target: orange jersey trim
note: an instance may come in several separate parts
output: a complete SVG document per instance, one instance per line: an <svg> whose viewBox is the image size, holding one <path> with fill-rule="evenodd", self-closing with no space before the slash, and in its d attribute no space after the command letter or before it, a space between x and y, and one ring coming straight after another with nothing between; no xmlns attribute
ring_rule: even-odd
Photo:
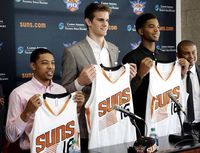
<svg viewBox="0 0 200 153"><path fill-rule="evenodd" d="M170 73L166 79L164 79L157 68L157 66L155 66L155 69L158 74L162 80L167 81L169 79L173 72L175 68L175 64L173 64L173 67Z"/></svg>
<svg viewBox="0 0 200 153"><path fill-rule="evenodd" d="M113 82L107 74L106 71L102 68L101 67L103 74L108 81L114 84L115 83L121 78L124 73L125 73L126 69L124 67L124 71L120 74L119 78L114 81Z"/></svg>
<svg viewBox="0 0 200 153"><path fill-rule="evenodd" d="M57 116L61 114L64 110L69 102L70 98L66 100L64 105L61 109L57 114L52 110L48 104L48 103L45 98L44 103L46 107L49 111L51 113L55 116ZM71 97L71 96L70 95L70 97Z"/></svg>

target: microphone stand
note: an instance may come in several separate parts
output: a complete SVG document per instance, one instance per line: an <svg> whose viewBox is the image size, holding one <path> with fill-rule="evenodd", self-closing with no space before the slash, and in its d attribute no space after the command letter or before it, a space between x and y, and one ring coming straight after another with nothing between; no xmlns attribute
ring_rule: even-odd
<svg viewBox="0 0 200 153"><path fill-rule="evenodd" d="M178 144L182 142L194 141L194 140L193 136L188 134L184 134L183 126L181 116L181 111L182 111L180 107L180 106L175 103L174 103L177 109L175 112L177 112L178 117L180 122L181 128L181 135L170 134L169 137L169 141L170 143L174 143Z"/></svg>
<svg viewBox="0 0 200 153"><path fill-rule="evenodd" d="M128 149L128 153L133 153L142 152L146 152L147 148L151 147L152 146L155 144L155 140L153 138L149 137L142 136L141 132L135 121L135 118L133 118L129 116L130 120L132 124L133 125L135 126L137 131L138 131L138 137L133 146L134 147L129 147Z"/></svg>
<svg viewBox="0 0 200 153"><path fill-rule="evenodd" d="M140 130L136 123L135 119L134 119L130 117L130 120L133 126L134 125L135 126L137 131L138 131L138 136L139 138L137 139L141 139L142 137L141 131Z"/></svg>

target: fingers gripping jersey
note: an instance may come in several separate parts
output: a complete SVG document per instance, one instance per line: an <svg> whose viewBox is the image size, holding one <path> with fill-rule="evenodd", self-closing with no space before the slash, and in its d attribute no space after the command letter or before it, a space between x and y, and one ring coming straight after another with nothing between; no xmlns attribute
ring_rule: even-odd
<svg viewBox="0 0 200 153"><path fill-rule="evenodd" d="M74 102L72 97L70 95L62 97L58 96L59 98L52 94L48 97L48 93L45 99L43 99L43 103L41 107L39 107L35 114L34 122L33 125L32 130L29 135L30 144L31 152L34 153L68 153L74 142L75 140L76 142L76 149L80 150L79 130L77 116L77 103Z"/></svg>
<svg viewBox="0 0 200 153"><path fill-rule="evenodd" d="M135 127L131 123L129 117L120 112L114 110L114 105L118 105L132 112L133 112L133 106L131 90L130 85L130 67L128 63L117 70L111 71L106 71L100 66L95 65L96 71L96 77L92 84L92 90L89 98L85 106L86 110L86 118L89 135L89 149L96 148L118 144L122 143L129 142L136 140L136 136Z"/></svg>
<svg viewBox="0 0 200 153"><path fill-rule="evenodd" d="M165 64L161 63L158 63L151 68L150 73L149 86L147 99L146 116L146 121L148 129L147 134L148 136L150 133L150 131L152 127L156 128L156 132L159 136L163 136L171 134L180 132L180 124L176 110L175 104L172 102L168 95L168 91L169 92L173 93L180 101L181 93L182 93L181 88L181 69L180 65L176 62L177 63L169 63Z"/></svg>

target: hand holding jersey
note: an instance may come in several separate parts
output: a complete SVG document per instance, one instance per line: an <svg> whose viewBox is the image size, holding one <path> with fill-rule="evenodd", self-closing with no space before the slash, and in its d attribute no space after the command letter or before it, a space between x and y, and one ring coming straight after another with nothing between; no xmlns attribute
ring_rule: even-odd
<svg viewBox="0 0 200 153"><path fill-rule="evenodd" d="M42 102L40 98L40 94L36 94L32 96L29 100L25 109L21 115L22 120L25 122L27 122L32 114L34 114L37 110L42 104ZM79 112L81 107L83 104L85 100L85 98L82 92L80 91L78 92L74 95L74 101L77 102L77 112Z"/></svg>
<svg viewBox="0 0 200 153"><path fill-rule="evenodd" d="M40 95L41 94L36 94L32 96L29 100L24 111L23 111L21 115L21 119L25 122L27 122L32 114L34 114L37 110L42 104L40 98L39 99Z"/></svg>
<svg viewBox="0 0 200 153"><path fill-rule="evenodd" d="M181 73L182 79L185 77L189 68L189 64L190 64L187 60L183 58L179 58L178 61L181 67Z"/></svg>
<svg viewBox="0 0 200 153"><path fill-rule="evenodd" d="M82 91L77 91L73 98L73 99L77 104L77 113L80 113L80 110L85 101L85 97Z"/></svg>
<svg viewBox="0 0 200 153"><path fill-rule="evenodd" d="M85 67L81 72L78 78L78 83L83 86L85 86L91 84L94 79L95 79L96 75L96 70L94 65L89 65ZM129 63L130 67L130 77L131 79L135 77L137 73L137 68L136 64L132 63Z"/></svg>
<svg viewBox="0 0 200 153"><path fill-rule="evenodd" d="M5 102L4 99L5 98L0 97L0 106L3 106Z"/></svg>
<svg viewBox="0 0 200 153"><path fill-rule="evenodd" d="M146 76L149 72L151 68L153 65L153 60L151 58L147 57L145 58L141 61L140 66L138 70L138 75L142 78Z"/></svg>
<svg viewBox="0 0 200 153"><path fill-rule="evenodd" d="M82 86L90 85L92 81L95 77L95 73L96 75L95 70L95 69L94 65L87 65L81 72L78 78L77 79L78 83Z"/></svg>
<svg viewBox="0 0 200 153"><path fill-rule="evenodd" d="M130 78L131 80L136 76L137 72L137 68L136 64L132 63L129 63L130 67Z"/></svg>

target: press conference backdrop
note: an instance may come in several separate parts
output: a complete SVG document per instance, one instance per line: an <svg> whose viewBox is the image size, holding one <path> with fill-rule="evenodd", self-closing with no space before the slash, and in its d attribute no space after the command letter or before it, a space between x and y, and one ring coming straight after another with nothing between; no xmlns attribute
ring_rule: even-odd
<svg viewBox="0 0 200 153"><path fill-rule="evenodd" d="M174 52L176 49L176 0L101 0L97 1L91 0L15 0L11 2L6 0L1 0L0 5L0 62L1 66L0 71L0 82L4 84L9 91L13 89L16 86L28 80L32 75L29 63L29 58L32 51L37 48L42 47L50 49L55 54L56 64L56 71L54 79L56 82L60 82L61 68L61 61L64 48L72 45L85 38L87 31L84 21L84 10L87 5L92 2L100 3L108 5L112 9L112 13L110 17L110 25L108 33L106 37L107 40L114 43L120 48L119 63L125 54L138 46L140 42L140 38L135 31L135 21L137 17L143 13L150 12L156 14L159 20L161 33L160 39L156 47L165 51L170 51Z"/></svg>

